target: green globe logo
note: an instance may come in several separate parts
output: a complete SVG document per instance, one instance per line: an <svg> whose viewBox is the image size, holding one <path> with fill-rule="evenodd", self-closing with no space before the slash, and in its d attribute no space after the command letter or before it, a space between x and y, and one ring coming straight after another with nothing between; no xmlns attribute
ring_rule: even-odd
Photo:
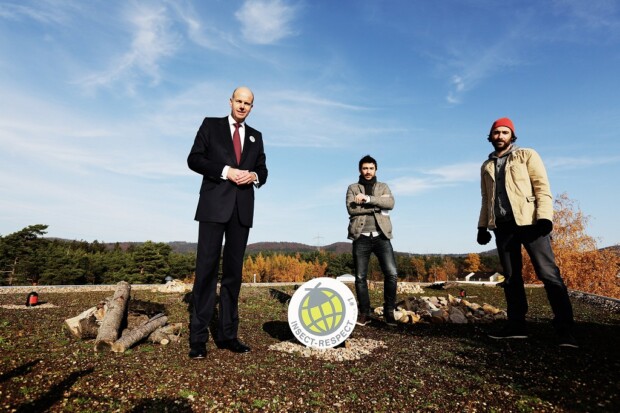
<svg viewBox="0 0 620 413"><path fill-rule="evenodd" d="M306 289L308 292L302 299L299 309L299 317L301 324L309 333L321 336L326 336L336 331L341 325L344 319L346 312L345 304L341 296L334 290L327 288L320 288L321 283L318 283L314 288Z"/></svg>

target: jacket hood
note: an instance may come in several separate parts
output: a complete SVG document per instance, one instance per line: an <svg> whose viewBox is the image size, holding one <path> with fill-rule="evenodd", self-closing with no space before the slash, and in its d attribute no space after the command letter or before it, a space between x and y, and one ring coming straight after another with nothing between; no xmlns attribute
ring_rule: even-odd
<svg viewBox="0 0 620 413"><path fill-rule="evenodd" d="M519 146L513 143L508 151L503 155L500 157L505 157L517 150L521 149L520 148ZM494 151L490 153L488 157L489 159L493 159L498 158L495 151Z"/></svg>

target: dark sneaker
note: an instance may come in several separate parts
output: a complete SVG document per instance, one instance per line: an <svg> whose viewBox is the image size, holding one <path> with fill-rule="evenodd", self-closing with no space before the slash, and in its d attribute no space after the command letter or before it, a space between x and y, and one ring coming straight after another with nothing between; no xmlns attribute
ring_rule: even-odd
<svg viewBox="0 0 620 413"><path fill-rule="evenodd" d="M573 335L569 332L563 332L558 334L558 343L560 347L573 348L579 348L579 346L576 340Z"/></svg>
<svg viewBox="0 0 620 413"><path fill-rule="evenodd" d="M499 340L504 339L527 339L528 337L527 333L525 328L521 328L513 325L506 325L502 330L497 333L489 334L488 337Z"/></svg>
<svg viewBox="0 0 620 413"><path fill-rule="evenodd" d="M397 321L395 320L394 313L393 311L389 311L384 314L385 323L390 326L397 326Z"/></svg>
<svg viewBox="0 0 620 413"><path fill-rule="evenodd" d="M369 316L363 313L359 313L358 316L356 323L356 324L360 326L364 326L369 324L371 320L370 320Z"/></svg>

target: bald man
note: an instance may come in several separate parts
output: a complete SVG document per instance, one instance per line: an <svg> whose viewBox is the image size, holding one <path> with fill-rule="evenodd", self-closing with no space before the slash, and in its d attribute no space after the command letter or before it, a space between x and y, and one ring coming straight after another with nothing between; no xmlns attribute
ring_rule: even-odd
<svg viewBox="0 0 620 413"><path fill-rule="evenodd" d="M209 337L209 326L215 310L220 257L224 238L222 269L217 330L214 340L217 346L238 353L250 352L250 348L238 339L239 316L238 311L238 300L242 279L243 260L250 229L253 224L254 202L254 189L265 184L268 174L261 132L252 128L245 122L253 107L254 95L247 86L235 89L230 100L231 115L221 118L205 118L197 133L187 161L189 168L202 176L202 182L195 220L199 222L199 230L195 277L190 322L190 359L204 359L207 354L206 344Z"/></svg>

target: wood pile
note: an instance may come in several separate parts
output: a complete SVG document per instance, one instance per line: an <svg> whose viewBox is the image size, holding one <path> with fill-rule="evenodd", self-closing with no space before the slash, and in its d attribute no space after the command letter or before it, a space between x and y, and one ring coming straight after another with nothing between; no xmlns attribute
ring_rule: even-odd
<svg viewBox="0 0 620 413"><path fill-rule="evenodd" d="M163 345L173 342L179 341L182 323L167 324L168 319L164 312L164 305L137 300L130 300L131 284L124 282L118 282L114 295L103 300L96 305L71 318L65 320L63 326L68 333L77 339L94 339L94 351L98 352L108 350L122 353L137 343L145 340Z"/></svg>

